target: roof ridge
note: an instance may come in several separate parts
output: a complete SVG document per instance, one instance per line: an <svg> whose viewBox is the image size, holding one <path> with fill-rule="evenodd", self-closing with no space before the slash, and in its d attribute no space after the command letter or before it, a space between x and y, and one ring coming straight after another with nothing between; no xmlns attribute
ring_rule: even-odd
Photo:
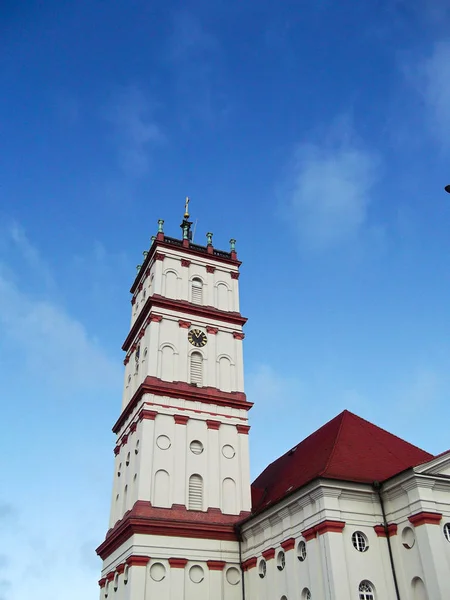
<svg viewBox="0 0 450 600"><path fill-rule="evenodd" d="M371 426L377 429L382 431L387 434L391 437L395 438L403 443L408 445L429 455L430 456L434 457L434 455L420 447L412 443L380 426L356 414L349 411L344 411Z"/></svg>
<svg viewBox="0 0 450 600"><path fill-rule="evenodd" d="M341 417L340 422L335 438L332 449L328 457L328 459L323 470L319 473L321 475L326 472L334 454L337 447L337 443L343 426L344 419L348 414L352 414L346 409L336 416Z"/></svg>

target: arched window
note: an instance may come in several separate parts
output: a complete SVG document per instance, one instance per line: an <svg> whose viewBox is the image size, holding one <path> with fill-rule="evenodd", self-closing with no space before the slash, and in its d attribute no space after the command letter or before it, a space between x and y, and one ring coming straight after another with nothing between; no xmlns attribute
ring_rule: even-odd
<svg viewBox="0 0 450 600"><path fill-rule="evenodd" d="M127 565L125 565L124 572L124 584L127 585L129 576L129 566Z"/></svg>
<svg viewBox="0 0 450 600"><path fill-rule="evenodd" d="M302 600L311 600L312 596L310 591L308 588L304 588L302 592Z"/></svg>
<svg viewBox="0 0 450 600"><path fill-rule="evenodd" d="M123 500L123 507L122 511L124 514L127 510L127 499L128 485L125 485L124 489Z"/></svg>
<svg viewBox="0 0 450 600"><path fill-rule="evenodd" d="M203 357L201 353L197 352L193 352L190 356L190 383L195 384L202 387L203 377Z"/></svg>
<svg viewBox="0 0 450 600"><path fill-rule="evenodd" d="M193 303L199 304L203 304L203 285L202 281L198 278L193 278L191 284L191 299Z"/></svg>
<svg viewBox="0 0 450 600"><path fill-rule="evenodd" d="M119 580L119 575L116 571L114 578L114 591L116 592L118 590Z"/></svg>
<svg viewBox="0 0 450 600"><path fill-rule="evenodd" d="M189 479L189 491L188 506L189 510L203 510L203 480L201 476L197 474L192 474Z"/></svg>
<svg viewBox="0 0 450 600"><path fill-rule="evenodd" d="M168 472L164 470L158 470L155 474L153 497L154 506L161 507L168 507L171 505L170 500L170 477Z"/></svg>
<svg viewBox="0 0 450 600"><path fill-rule="evenodd" d="M362 600L375 600L375 592L374 587L371 582L370 582L366 580L360 583L359 588L359 599Z"/></svg>

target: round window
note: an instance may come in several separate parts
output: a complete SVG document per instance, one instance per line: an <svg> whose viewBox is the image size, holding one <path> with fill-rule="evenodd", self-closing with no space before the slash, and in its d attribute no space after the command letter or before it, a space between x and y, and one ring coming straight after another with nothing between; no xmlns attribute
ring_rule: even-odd
<svg viewBox="0 0 450 600"><path fill-rule="evenodd" d="M259 564L259 574L260 578L264 578L266 574L266 561L263 559L262 559Z"/></svg>
<svg viewBox="0 0 450 600"><path fill-rule="evenodd" d="M159 435L156 441L156 444L160 449L165 450L169 449L171 445L171 442L168 436L164 435Z"/></svg>
<svg viewBox="0 0 450 600"><path fill-rule="evenodd" d="M233 447L233 446L227 444L222 447L222 453L225 458L230 459L234 457L235 455L235 451Z"/></svg>
<svg viewBox="0 0 450 600"><path fill-rule="evenodd" d="M414 546L415 540L415 535L413 530L409 527L405 527L402 532L402 543L405 548L410 549Z"/></svg>
<svg viewBox="0 0 450 600"><path fill-rule="evenodd" d="M162 581L165 577L166 573L166 569L164 565L161 563L154 563L150 568L150 575L153 580L157 582L158 582Z"/></svg>
<svg viewBox="0 0 450 600"><path fill-rule="evenodd" d="M450 523L446 523L443 529L444 535L448 542L450 542Z"/></svg>
<svg viewBox="0 0 450 600"><path fill-rule="evenodd" d="M360 532L361 531L357 531L352 534L352 541L354 548L360 552L364 552L368 550L369 547L367 538L364 533Z"/></svg>
<svg viewBox="0 0 450 600"><path fill-rule="evenodd" d="M298 556L298 560L302 562L305 561L307 554L306 544L305 541L300 541L298 545L298 550L297 554Z"/></svg>
<svg viewBox="0 0 450 600"><path fill-rule="evenodd" d="M235 567L230 567L226 572L226 579L229 584L233 585L237 585L240 581L241 577L240 576L240 571Z"/></svg>
<svg viewBox="0 0 450 600"><path fill-rule="evenodd" d="M191 452L197 455L201 454L203 452L204 448L202 443L198 440L195 440L190 443L190 448Z"/></svg>
<svg viewBox="0 0 450 600"><path fill-rule="evenodd" d="M189 576L192 582L195 583L200 583L203 581L204 577L204 571L202 567L198 565L195 565L190 568L189 572Z"/></svg>

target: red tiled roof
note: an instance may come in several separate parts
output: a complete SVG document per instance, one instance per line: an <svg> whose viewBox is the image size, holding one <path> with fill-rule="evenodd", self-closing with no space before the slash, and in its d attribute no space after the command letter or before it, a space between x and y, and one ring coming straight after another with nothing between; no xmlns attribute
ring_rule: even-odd
<svg viewBox="0 0 450 600"><path fill-rule="evenodd" d="M370 483L374 481L383 481L404 470L432 459L432 455L418 448L348 411L344 411L301 442L295 447L269 465L252 484L252 495L253 511L257 511L279 500L287 494L320 477L348 481Z"/></svg>

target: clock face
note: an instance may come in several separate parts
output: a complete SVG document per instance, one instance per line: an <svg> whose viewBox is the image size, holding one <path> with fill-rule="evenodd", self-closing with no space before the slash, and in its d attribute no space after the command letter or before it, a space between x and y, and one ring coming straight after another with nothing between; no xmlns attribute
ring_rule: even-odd
<svg viewBox="0 0 450 600"><path fill-rule="evenodd" d="M188 335L188 339L191 344L196 347L201 347L205 346L207 342L207 338L205 334L201 330L197 329L193 329L189 331Z"/></svg>

